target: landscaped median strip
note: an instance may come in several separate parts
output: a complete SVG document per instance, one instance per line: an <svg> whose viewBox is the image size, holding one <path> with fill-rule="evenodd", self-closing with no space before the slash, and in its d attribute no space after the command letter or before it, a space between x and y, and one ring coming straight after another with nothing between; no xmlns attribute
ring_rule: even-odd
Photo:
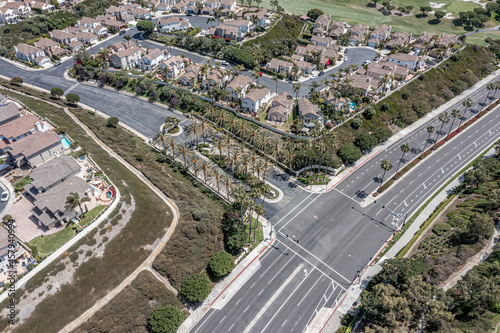
<svg viewBox="0 0 500 333"><path fill-rule="evenodd" d="M422 212L434 199L440 193L452 182L470 168L471 168L476 161L482 159L483 156L496 145L500 142L500 141L497 141L485 149L482 153L463 168L459 171L449 180L430 197L411 217L405 224L402 230L396 233L393 238L388 241L387 245L381 253L376 256L377 260L384 256L392 247L402 236L419 216ZM397 256L402 257L407 253L411 246L425 230L432 221L433 218L429 218L420 228L419 230L401 251L400 250ZM443 205L443 202L437 206L437 209L444 207L448 204L449 196L446 200L447 204ZM435 212L432 216L439 213L440 212ZM456 194L452 194L452 196Z"/></svg>
<svg viewBox="0 0 500 333"><path fill-rule="evenodd" d="M498 106L499 104L498 100L489 105L486 109L483 110L475 116L470 119L464 124L458 128L441 140L433 145L419 156L418 156L406 166L402 169L390 179L383 184L378 191L373 194L375 197L389 188L400 178L433 152L457 135L467 128L475 122L494 108Z"/></svg>

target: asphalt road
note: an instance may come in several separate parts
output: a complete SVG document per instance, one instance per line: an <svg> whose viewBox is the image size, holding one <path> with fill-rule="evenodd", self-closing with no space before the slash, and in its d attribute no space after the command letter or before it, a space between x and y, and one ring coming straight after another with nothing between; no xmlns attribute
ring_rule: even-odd
<svg viewBox="0 0 500 333"><path fill-rule="evenodd" d="M246 329L251 332L304 332L321 307L333 307L348 287L392 234L404 223L405 217L410 215L437 189L481 151L500 138L500 107L476 122L462 134L425 159L393 187L378 198L376 202L365 207L361 205L363 198L358 196L360 188L370 193L376 190L381 176L380 160L386 158L394 162L401 158L399 147L403 141L421 147L427 137L426 124L407 137L393 144L363 165L332 190L321 194L311 194L299 193L273 216L267 216L278 232L278 236L273 248L260 259L261 266L223 308L209 310L191 332L242 332ZM477 92L474 97L475 102L471 109L478 111L481 103L485 100L485 89ZM386 180L395 172L395 168L386 174ZM469 119L475 113L467 111L466 115ZM326 315L320 323L325 324ZM302 265L297 273L297 265ZM258 312L265 307L264 313Z"/></svg>
<svg viewBox="0 0 500 333"><path fill-rule="evenodd" d="M6 206L7 206L8 202L9 201L1 202L0 200L0 212L1 214ZM0 195L5 192L9 192L7 188L6 189L2 183L0 183ZM13 193L10 193L10 195L13 195Z"/></svg>

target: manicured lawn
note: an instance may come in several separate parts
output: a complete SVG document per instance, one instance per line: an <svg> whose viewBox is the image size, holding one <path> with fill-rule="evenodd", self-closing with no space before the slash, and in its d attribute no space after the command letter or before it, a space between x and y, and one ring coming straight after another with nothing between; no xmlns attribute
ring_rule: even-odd
<svg viewBox="0 0 500 333"><path fill-rule="evenodd" d="M16 192L22 191L23 187L31 183L32 181L30 177L28 176L25 177L17 181L13 184L13 186Z"/></svg>
<svg viewBox="0 0 500 333"><path fill-rule="evenodd" d="M46 256L55 251L67 242L76 235L76 230L80 231L82 229L77 226L75 231L73 228L73 224L69 224L67 227L56 233L44 236L40 236L35 238L28 243L31 245L37 247L38 250L41 256Z"/></svg>
<svg viewBox="0 0 500 333"><path fill-rule="evenodd" d="M81 219L80 224L81 225L86 225L93 221L96 216L101 212L103 211L106 206L107 205L100 205L95 207L86 213L85 212L85 217Z"/></svg>
<svg viewBox="0 0 500 333"><path fill-rule="evenodd" d="M420 33L427 32L460 34L464 32L462 28L453 26L451 20L443 19L441 23L437 25L431 25L427 22L435 17L429 14L426 18L417 19L414 15L410 17L389 16L385 16L376 9L366 6L370 2L366 0L309 0L305 1L287 0L282 0L278 3L287 11L299 15L305 15L310 8L317 8L332 16L334 20L346 21L352 25L359 23L368 25L372 28L382 24L392 25L393 31L406 31L412 33ZM465 11L480 7L479 5L458 0L435 1L448 4L442 8L457 17L459 11ZM414 6L417 15L420 6L429 5L430 1L422 0L400 0L391 2L396 8L402 5L410 5ZM270 0L264 0L262 4L267 8L271 8L270 4ZM489 21L486 26L493 22Z"/></svg>
<svg viewBox="0 0 500 333"><path fill-rule="evenodd" d="M264 240L263 228L262 227L261 223L258 223L258 227L255 231L256 233L255 238L256 236L256 241L257 242L252 243L252 245L249 252L250 252L259 244ZM255 218L252 218L252 224L254 225L257 221ZM253 232L251 236L253 242ZM247 233L248 231L248 225L247 227Z"/></svg>
<svg viewBox="0 0 500 333"><path fill-rule="evenodd" d="M315 180L313 180L312 184L315 185L323 185L329 182L330 180L330 178L328 176L328 174L323 182L324 173L320 173L316 178L316 174L314 174ZM303 183L307 185L311 185L310 180L311 182L311 175L307 175L307 177L299 176L297 179ZM316 179L317 177L317 181Z"/></svg>

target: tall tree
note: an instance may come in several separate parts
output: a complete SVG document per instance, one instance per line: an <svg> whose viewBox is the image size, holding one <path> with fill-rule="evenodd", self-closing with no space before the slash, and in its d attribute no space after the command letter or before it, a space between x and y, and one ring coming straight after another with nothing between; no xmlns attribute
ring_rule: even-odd
<svg viewBox="0 0 500 333"><path fill-rule="evenodd" d="M381 161L381 167L384 172L383 171L383 176L382 176L380 184L379 191L380 192L386 172L392 169L393 167L393 165L388 161L390 160L385 159Z"/></svg>
<svg viewBox="0 0 500 333"><path fill-rule="evenodd" d="M255 222L254 231L254 243L256 240L256 231L259 225L259 218L260 216L265 214L265 207L261 204L257 204L254 209L257 215L257 218Z"/></svg>
<svg viewBox="0 0 500 333"><path fill-rule="evenodd" d="M425 139L424 149L423 147L422 153L420 157L421 159L422 157L422 156L425 151L426 147L429 142L431 134L433 133L435 129L434 126L429 126L427 127L428 137L426 141Z"/></svg>
<svg viewBox="0 0 500 333"><path fill-rule="evenodd" d="M297 100L299 97L299 95L301 87L301 83L294 83L293 86L293 92L295 93L296 97Z"/></svg>
<svg viewBox="0 0 500 333"><path fill-rule="evenodd" d="M402 161L404 161L404 157L406 153L408 153L411 149L411 148L408 143L405 143L401 145L400 148L402 152L402 156L399 161L397 169L395 173L395 176L398 172L399 168Z"/></svg>
<svg viewBox="0 0 500 333"><path fill-rule="evenodd" d="M486 87L488 91L484 104L484 107L488 106L486 104L486 102L487 102L491 91L494 90L495 90L496 86L495 83L491 82L489 83L488 83Z"/></svg>
<svg viewBox="0 0 500 333"><path fill-rule="evenodd" d="M460 111L457 109L453 109L451 112L451 116L453 117L453 121L449 129L446 140L448 140L448 136L449 136L453 128L454 123L456 119L456 118L460 117Z"/></svg>
<svg viewBox="0 0 500 333"><path fill-rule="evenodd" d="M449 122L450 118L449 119L449 114L446 112L444 112L439 115L439 119L441 122L441 126L439 131L437 131L436 144L438 141L438 140L440 133L441 132L444 125L445 124Z"/></svg>
<svg viewBox="0 0 500 333"><path fill-rule="evenodd" d="M183 143L177 146L178 153L182 156L184 167L187 168L187 162L190 157L192 153L192 149L187 143Z"/></svg>
<svg viewBox="0 0 500 333"><path fill-rule="evenodd" d="M84 216L84 213L81 204L84 202L89 202L90 198L89 197L85 197L81 198L79 194L75 192L71 192L69 196L66 198L65 207L65 208L70 210L71 211L75 210L76 207L78 207L82 216Z"/></svg>

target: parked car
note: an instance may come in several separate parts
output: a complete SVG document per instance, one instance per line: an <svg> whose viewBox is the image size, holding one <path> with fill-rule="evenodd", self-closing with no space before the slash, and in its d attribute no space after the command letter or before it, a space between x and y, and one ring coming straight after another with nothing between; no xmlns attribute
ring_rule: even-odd
<svg viewBox="0 0 500 333"><path fill-rule="evenodd" d="M367 60L363 62L363 66L370 64L372 62L369 60Z"/></svg>
<svg viewBox="0 0 500 333"><path fill-rule="evenodd" d="M222 61L221 64L225 66L229 66L229 63L226 61Z"/></svg>
<svg viewBox="0 0 500 333"><path fill-rule="evenodd" d="M126 30L121 30L119 33L119 35L122 35L126 33Z"/></svg>
<svg viewBox="0 0 500 333"><path fill-rule="evenodd" d="M344 61L347 61L348 59L347 55L345 58L344 56Z"/></svg>
<svg viewBox="0 0 500 333"><path fill-rule="evenodd" d="M318 75L319 76L321 76L325 74L325 72L324 71L320 71Z"/></svg>
<svg viewBox="0 0 500 333"><path fill-rule="evenodd" d="M60 61L58 61L54 63L54 66L58 66L62 64Z"/></svg>
<svg viewBox="0 0 500 333"><path fill-rule="evenodd" d="M9 192L3 192L1 195L0 200L1 202L5 202L9 200Z"/></svg>

